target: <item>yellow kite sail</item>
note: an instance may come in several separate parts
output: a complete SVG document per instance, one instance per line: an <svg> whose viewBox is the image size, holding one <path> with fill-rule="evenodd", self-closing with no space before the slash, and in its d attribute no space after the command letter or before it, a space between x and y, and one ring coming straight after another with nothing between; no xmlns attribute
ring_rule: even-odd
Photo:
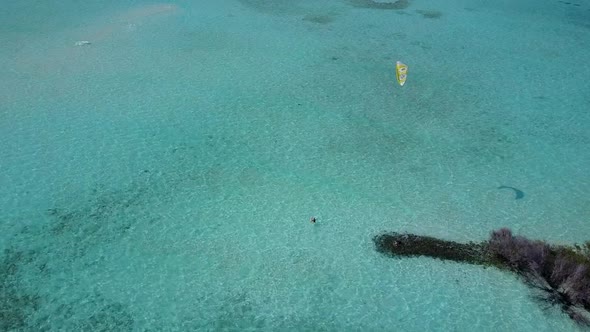
<svg viewBox="0 0 590 332"><path fill-rule="evenodd" d="M396 74L397 82L402 86L404 85L406 81L408 68L407 65L406 65L399 61L397 61L396 64Z"/></svg>

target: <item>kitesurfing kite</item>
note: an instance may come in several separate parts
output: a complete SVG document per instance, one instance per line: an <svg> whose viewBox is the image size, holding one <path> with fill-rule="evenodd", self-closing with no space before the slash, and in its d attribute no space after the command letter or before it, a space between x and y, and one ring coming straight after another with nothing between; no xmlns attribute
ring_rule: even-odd
<svg viewBox="0 0 590 332"><path fill-rule="evenodd" d="M406 81L408 68L407 65L406 65L399 61L397 61L396 64L396 78L398 83L402 86L404 85Z"/></svg>

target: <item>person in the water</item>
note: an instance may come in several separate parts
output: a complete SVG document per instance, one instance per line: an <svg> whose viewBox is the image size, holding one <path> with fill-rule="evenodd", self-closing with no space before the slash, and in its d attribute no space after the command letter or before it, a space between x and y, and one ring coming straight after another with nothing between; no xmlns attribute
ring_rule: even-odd
<svg viewBox="0 0 590 332"><path fill-rule="evenodd" d="M316 223L316 217L312 216L310 219L310 222L314 224Z"/></svg>

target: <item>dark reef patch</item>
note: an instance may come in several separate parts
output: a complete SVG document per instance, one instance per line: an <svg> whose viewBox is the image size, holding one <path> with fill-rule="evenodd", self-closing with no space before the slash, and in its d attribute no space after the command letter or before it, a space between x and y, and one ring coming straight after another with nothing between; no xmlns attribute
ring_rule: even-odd
<svg viewBox="0 0 590 332"><path fill-rule="evenodd" d="M334 17L330 15L307 15L303 17L303 20L306 21L318 24L328 24L334 21Z"/></svg>
<svg viewBox="0 0 590 332"><path fill-rule="evenodd" d="M97 294L87 294L80 303L72 305L54 305L64 301L46 290L45 284L50 284L60 289L77 288L79 280L75 276L90 265L101 263L101 248L122 240L138 223L148 222L156 217L145 207L160 199L150 192L150 183L133 183L121 190L94 190L91 196L82 196L71 199L45 212L46 222L39 220L24 227L5 244L0 261L0 331L26 330L119 331L131 330L133 326L133 318L121 304L99 299ZM79 260L90 253L93 255L89 260ZM64 279L64 274L74 277ZM85 303L86 308L82 309L81 303Z"/></svg>
<svg viewBox="0 0 590 332"><path fill-rule="evenodd" d="M581 4L577 3L570 2L566 1L562 1L560 0L557 2L567 5L569 5L577 7L581 7Z"/></svg>
<svg viewBox="0 0 590 332"><path fill-rule="evenodd" d="M442 12L434 10L416 10L417 13L421 14L423 18L430 19L438 19L442 17Z"/></svg>
<svg viewBox="0 0 590 332"><path fill-rule="evenodd" d="M354 7L361 8L379 9L392 10L402 10L408 8L410 4L410 0L400 0L388 2L382 2L370 0L351 0L349 1Z"/></svg>
<svg viewBox="0 0 590 332"><path fill-rule="evenodd" d="M540 293L536 298L542 300L547 306L557 306L576 322L586 326L590 326L590 241L582 247L577 245L573 247L553 246L541 241L530 240L520 236L513 236L509 229L504 228L499 230L492 232L489 240L478 243L471 242L466 244L442 240L430 237L411 234L388 233L375 236L374 240L377 251L394 257L404 257L423 256L464 263L477 264L485 266L493 266L505 271L510 271L516 274L530 287Z"/></svg>
<svg viewBox="0 0 590 332"><path fill-rule="evenodd" d="M6 331L21 330L27 327L28 320L39 308L42 302L40 296L31 292L22 282L19 274L24 267L28 267L35 261L36 255L35 251L29 250L23 251L12 249L5 249L0 262L0 331Z"/></svg>
<svg viewBox="0 0 590 332"><path fill-rule="evenodd" d="M485 263L484 254L485 247L481 244L473 243L466 244L442 240L431 237L411 234L390 233L376 236L374 239L376 246L378 252L395 256L400 257L424 256L464 263L475 264L481 264Z"/></svg>
<svg viewBox="0 0 590 332"><path fill-rule="evenodd" d="M52 240L49 246L54 247L52 251L71 258L78 258L82 257L95 247L111 243L122 238L133 228L134 224L151 219L145 214L150 210L145 208L150 202L149 190L144 186L132 185L125 190L106 190L102 192L96 192L96 196L76 202L69 202L63 206L57 207L47 210L46 214L51 220L44 229L39 230L37 235L40 239L47 234Z"/></svg>

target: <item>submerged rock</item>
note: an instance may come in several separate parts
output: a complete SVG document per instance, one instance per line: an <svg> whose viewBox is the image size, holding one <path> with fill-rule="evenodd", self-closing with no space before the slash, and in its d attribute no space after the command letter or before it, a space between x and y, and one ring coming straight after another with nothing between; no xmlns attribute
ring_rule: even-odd
<svg viewBox="0 0 590 332"><path fill-rule="evenodd" d="M410 234L389 233L376 236L374 239L377 251L394 256L424 256L465 263L474 264L483 264L487 261L485 260L486 246L482 243L460 243L438 239L432 237Z"/></svg>

